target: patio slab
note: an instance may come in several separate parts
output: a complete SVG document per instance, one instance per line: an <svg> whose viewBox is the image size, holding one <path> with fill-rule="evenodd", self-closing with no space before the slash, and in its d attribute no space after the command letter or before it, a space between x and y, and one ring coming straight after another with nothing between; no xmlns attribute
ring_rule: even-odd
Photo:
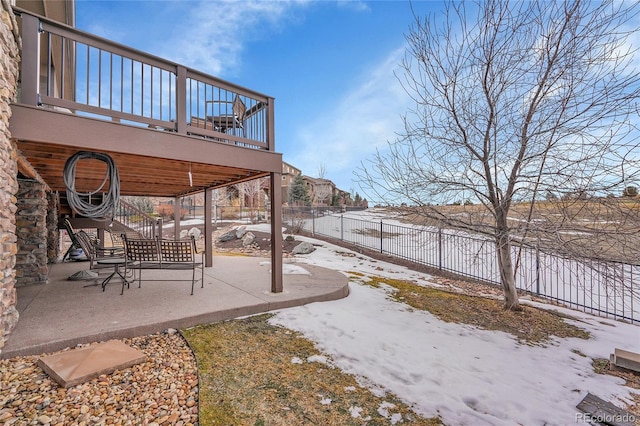
<svg viewBox="0 0 640 426"><path fill-rule="evenodd" d="M146 361L146 355L118 340L109 340L111 341L92 344L88 347L76 348L40 358L37 364L62 387L67 388L90 380L102 374L109 374L118 369L123 369Z"/></svg>
<svg viewBox="0 0 640 426"><path fill-rule="evenodd" d="M87 262L69 262L50 265L49 283L17 288L19 320L0 353L0 359L23 355L35 355L58 351L82 343L91 343L155 333L171 328L179 329L316 302L340 299L348 295L348 279L344 274L326 268L288 261L283 266L283 293L270 293L270 259L239 256L215 256L213 268L205 268L204 289L196 285L194 296L190 295L191 284L187 282L155 281L143 281L140 288L136 282L120 296L121 282L113 279L103 292L99 284L109 271L102 271L97 285L92 281L71 281L66 278L81 270L89 268ZM143 270L143 279L150 280L154 278L166 280L174 277L183 279L190 271Z"/></svg>

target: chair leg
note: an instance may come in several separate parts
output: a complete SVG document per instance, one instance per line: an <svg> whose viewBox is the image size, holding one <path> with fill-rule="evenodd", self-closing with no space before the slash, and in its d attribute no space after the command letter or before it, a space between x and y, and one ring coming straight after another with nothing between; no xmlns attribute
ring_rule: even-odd
<svg viewBox="0 0 640 426"><path fill-rule="evenodd" d="M74 247L72 244L67 250L64 255L62 259L62 262L64 262L68 256L69 256L72 249L74 249Z"/></svg>

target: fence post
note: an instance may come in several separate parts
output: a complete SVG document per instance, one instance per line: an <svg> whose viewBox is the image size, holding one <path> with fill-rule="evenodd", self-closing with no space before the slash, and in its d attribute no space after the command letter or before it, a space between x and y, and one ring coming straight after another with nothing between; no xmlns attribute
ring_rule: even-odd
<svg viewBox="0 0 640 426"><path fill-rule="evenodd" d="M539 245L536 245L536 294L539 295L540 293L540 256Z"/></svg>
<svg viewBox="0 0 640 426"><path fill-rule="evenodd" d="M345 215L341 214L340 235L340 240L343 241L344 241L344 216Z"/></svg>
<svg viewBox="0 0 640 426"><path fill-rule="evenodd" d="M312 220L312 235L315 236L315 220L316 216L315 209L313 209L311 210Z"/></svg>
<svg viewBox="0 0 640 426"><path fill-rule="evenodd" d="M438 266L439 270L442 270L442 247L443 243L442 238L442 230L440 227L438 230Z"/></svg>
<svg viewBox="0 0 640 426"><path fill-rule="evenodd" d="M383 222L381 219L380 224L380 253L383 253Z"/></svg>

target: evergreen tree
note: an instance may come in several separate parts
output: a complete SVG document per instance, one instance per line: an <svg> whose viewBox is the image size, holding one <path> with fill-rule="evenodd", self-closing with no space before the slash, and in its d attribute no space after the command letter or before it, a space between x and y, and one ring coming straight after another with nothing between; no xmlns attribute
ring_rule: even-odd
<svg viewBox="0 0 640 426"><path fill-rule="evenodd" d="M306 184L302 176L303 175L296 175L292 183L289 191L288 202L290 206L310 205L310 201L308 193Z"/></svg>

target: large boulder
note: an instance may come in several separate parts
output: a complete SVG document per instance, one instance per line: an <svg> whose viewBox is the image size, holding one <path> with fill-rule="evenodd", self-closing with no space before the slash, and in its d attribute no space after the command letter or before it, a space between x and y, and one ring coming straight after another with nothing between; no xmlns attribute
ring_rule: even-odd
<svg viewBox="0 0 640 426"><path fill-rule="evenodd" d="M301 243L295 246L292 251L293 254L307 254L311 253L316 250L315 249L315 248L311 243L307 242L301 242Z"/></svg>
<svg viewBox="0 0 640 426"><path fill-rule="evenodd" d="M235 230L236 238L238 239L242 239L246 233L247 231L245 227L240 227Z"/></svg>
<svg viewBox="0 0 640 426"><path fill-rule="evenodd" d="M233 229L232 231L227 232L219 237L218 240L220 242L225 242L230 241L236 239L236 233Z"/></svg>
<svg viewBox="0 0 640 426"><path fill-rule="evenodd" d="M193 236L196 240L200 239L201 235L201 233L200 229L196 227L192 227L188 232L188 236Z"/></svg>
<svg viewBox="0 0 640 426"><path fill-rule="evenodd" d="M242 241L242 243L243 247L247 247L252 245L255 241L255 234L252 233L252 232L248 232L243 236Z"/></svg>

